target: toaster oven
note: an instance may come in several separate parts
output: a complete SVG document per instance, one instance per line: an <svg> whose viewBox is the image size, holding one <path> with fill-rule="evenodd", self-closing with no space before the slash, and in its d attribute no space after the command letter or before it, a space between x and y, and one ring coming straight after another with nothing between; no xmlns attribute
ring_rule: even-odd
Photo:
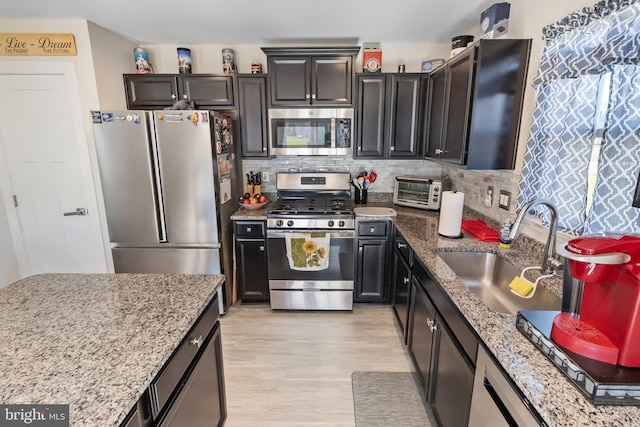
<svg viewBox="0 0 640 427"><path fill-rule="evenodd" d="M435 179L422 177L406 176L398 176L395 180L393 200L395 204L417 208L431 210L439 210L441 204L442 192L450 189L450 185L447 180Z"/></svg>

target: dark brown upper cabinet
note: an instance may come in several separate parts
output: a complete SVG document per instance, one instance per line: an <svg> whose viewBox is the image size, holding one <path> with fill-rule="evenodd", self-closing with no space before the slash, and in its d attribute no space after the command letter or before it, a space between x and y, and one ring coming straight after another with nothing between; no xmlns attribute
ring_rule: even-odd
<svg viewBox="0 0 640 427"><path fill-rule="evenodd" d="M460 53L430 74L428 81L428 100L423 121L424 149L426 158L435 159L449 163L464 166L468 169L514 169L515 163L523 102L531 45L531 39L482 39Z"/></svg>
<svg viewBox="0 0 640 427"><path fill-rule="evenodd" d="M231 75L190 74L186 75L164 74L125 74L124 78L127 108L132 109L157 109L167 107L182 99L189 99L193 101L198 109L221 109L226 110L235 108L234 83L235 76Z"/></svg>
<svg viewBox="0 0 640 427"><path fill-rule="evenodd" d="M355 57L359 51L359 47L313 48L272 48L262 47L267 57L269 94L269 106L275 107L344 106L353 106L354 88L354 69Z"/></svg>
<svg viewBox="0 0 640 427"><path fill-rule="evenodd" d="M238 75L238 104L241 150L241 154L243 158L247 158L256 157L260 158L269 157L268 136L267 90L266 75L262 74L248 74L246 75Z"/></svg>
<svg viewBox="0 0 640 427"><path fill-rule="evenodd" d="M423 74L367 74L357 75L357 82L358 94L356 112L357 121L356 142L354 149L354 157L405 158L421 158L420 119L420 107L424 101L421 90Z"/></svg>

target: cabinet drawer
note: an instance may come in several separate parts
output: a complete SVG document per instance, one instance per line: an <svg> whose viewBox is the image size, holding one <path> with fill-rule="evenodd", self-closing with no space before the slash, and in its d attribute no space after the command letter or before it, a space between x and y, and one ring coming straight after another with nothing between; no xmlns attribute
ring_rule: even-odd
<svg viewBox="0 0 640 427"><path fill-rule="evenodd" d="M170 398L174 390L186 372L200 349L202 344L213 329L219 315L219 308L218 297L216 296L195 324L185 339L174 352L171 358L166 364L158 376L152 383L150 387L152 412L155 419Z"/></svg>
<svg viewBox="0 0 640 427"><path fill-rule="evenodd" d="M366 222L358 224L358 237L367 236L386 236L387 232L387 222Z"/></svg>
<svg viewBox="0 0 640 427"><path fill-rule="evenodd" d="M235 233L237 238L256 238L265 237L266 234L265 229L265 222L261 221L235 221Z"/></svg>

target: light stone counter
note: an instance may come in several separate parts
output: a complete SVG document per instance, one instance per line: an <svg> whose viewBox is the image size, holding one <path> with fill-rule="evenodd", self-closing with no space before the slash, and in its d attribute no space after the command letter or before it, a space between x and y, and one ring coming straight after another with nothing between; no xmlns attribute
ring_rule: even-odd
<svg viewBox="0 0 640 427"><path fill-rule="evenodd" d="M392 207L397 213L394 222L424 265L428 268L483 342L549 426L567 427L572 426L640 426L640 407L604 405L592 405L535 346L516 329L515 316L492 311L485 306L438 256L436 250L473 250L499 253L518 268L540 265L542 257L542 245L522 236L508 249L500 249L498 243L482 242L466 234L462 239L449 239L438 236L438 222L439 212L428 211L396 205L391 202L380 200L363 206ZM249 211L241 209L231 219L266 219L267 210ZM541 281L542 285L547 287L558 296L562 296L562 282L558 279ZM464 219L479 219L477 212L465 209ZM357 217L356 220L389 220L385 217ZM488 220L488 224L496 229L498 225Z"/></svg>
<svg viewBox="0 0 640 427"><path fill-rule="evenodd" d="M531 248L522 238L509 249L500 249L498 243L485 243L467 236L461 239L449 239L438 236L438 213L403 207L393 206L398 213L395 224L424 265L428 268L481 339L549 426L640 426L640 407L601 405L592 405L539 350L516 329L515 316L493 312L484 305L437 255L436 249L489 251L502 254L505 258L520 268L540 264L542 252ZM545 282L549 289L561 297L561 279ZM470 218L469 213L465 211L465 218Z"/></svg>
<svg viewBox="0 0 640 427"><path fill-rule="evenodd" d="M225 277L221 275L47 274L26 278L0 290L0 402L4 404L70 404L70 421L72 426L119 426L215 294Z"/></svg>

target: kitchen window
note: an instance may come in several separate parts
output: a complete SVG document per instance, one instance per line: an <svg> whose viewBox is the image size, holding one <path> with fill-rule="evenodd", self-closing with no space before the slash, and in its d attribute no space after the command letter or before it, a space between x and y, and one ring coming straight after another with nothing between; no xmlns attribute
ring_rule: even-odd
<svg viewBox="0 0 640 427"><path fill-rule="evenodd" d="M575 13L543 30L547 43L534 84L536 88L536 100L519 189L518 208L533 198L544 198L555 202L559 212L558 230L571 235L604 231L632 232L640 230L640 210L632 206L640 164L640 94L637 89L640 85L640 48L640 1L604 1ZM547 209L540 209L536 214L547 226L550 220Z"/></svg>

